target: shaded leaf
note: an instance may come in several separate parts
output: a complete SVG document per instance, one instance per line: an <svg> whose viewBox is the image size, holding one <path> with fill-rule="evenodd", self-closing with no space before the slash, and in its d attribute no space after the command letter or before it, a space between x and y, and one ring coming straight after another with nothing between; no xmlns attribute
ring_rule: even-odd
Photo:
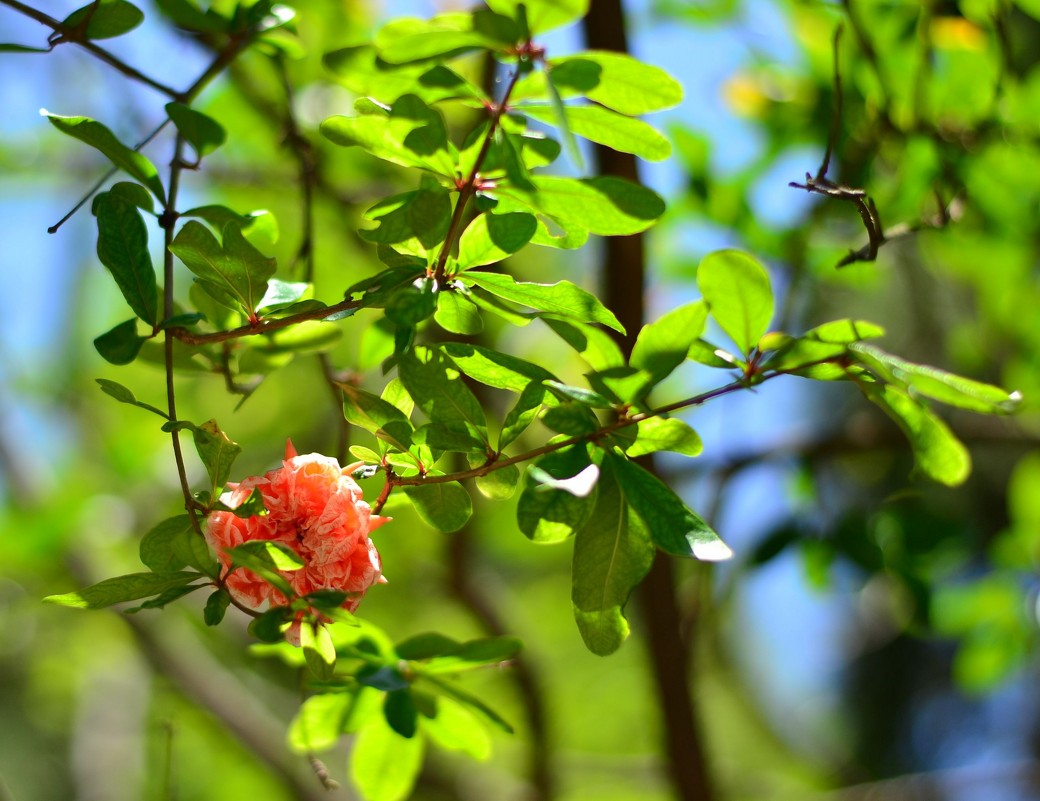
<svg viewBox="0 0 1040 801"><path fill-rule="evenodd" d="M76 28L89 18L85 32L85 38L94 40L117 37L134 29L144 20L144 14L135 6L125 0L98 0L75 10L62 21L62 25L68 28Z"/></svg>
<svg viewBox="0 0 1040 801"><path fill-rule="evenodd" d="M153 326L158 318L158 298L155 274L148 249L147 228L136 206L126 201L118 194L107 192L96 196L92 209L97 218L98 230L97 253L99 259L112 275L131 309L146 323Z"/></svg>
<svg viewBox="0 0 1040 801"><path fill-rule="evenodd" d="M622 611L633 589L642 581L654 561L654 548L643 522L632 510L618 484L611 461L604 462L594 509L587 522L578 529L575 539L572 575L572 601L575 618L586 646L597 655L607 655L617 650L628 635L629 628Z"/></svg>
<svg viewBox="0 0 1040 801"><path fill-rule="evenodd" d="M458 530L464 526L472 514L472 502L468 493L458 482L444 482L402 487L406 495L412 503L420 517L427 523L440 531L449 533Z"/></svg>
<svg viewBox="0 0 1040 801"><path fill-rule="evenodd" d="M44 601L70 607L93 609L103 608L114 604L153 596L175 587L181 587L205 577L196 572L186 571L165 571L161 572L134 573L108 579L78 591L60 595L45 596Z"/></svg>
<svg viewBox="0 0 1040 801"><path fill-rule="evenodd" d="M200 158L214 151L226 141L226 132L220 124L210 117L181 103L171 102L165 106L166 112L180 134L194 149Z"/></svg>

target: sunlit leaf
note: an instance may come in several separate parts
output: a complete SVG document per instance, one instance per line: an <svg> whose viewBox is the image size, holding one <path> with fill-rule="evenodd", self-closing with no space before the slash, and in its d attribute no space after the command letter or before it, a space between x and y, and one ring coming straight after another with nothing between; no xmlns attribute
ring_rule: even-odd
<svg viewBox="0 0 1040 801"><path fill-rule="evenodd" d="M747 254L736 250L721 250L710 254L701 261L697 271L697 282L714 318L744 354L749 354L767 329L773 314L773 297L768 275L759 262Z"/></svg>
<svg viewBox="0 0 1040 801"><path fill-rule="evenodd" d="M57 129L95 148L103 154L117 167L138 180L147 187L161 203L165 203L165 191L154 164L144 156L122 144L106 126L90 118L82 117L55 115L45 111L40 111Z"/></svg>

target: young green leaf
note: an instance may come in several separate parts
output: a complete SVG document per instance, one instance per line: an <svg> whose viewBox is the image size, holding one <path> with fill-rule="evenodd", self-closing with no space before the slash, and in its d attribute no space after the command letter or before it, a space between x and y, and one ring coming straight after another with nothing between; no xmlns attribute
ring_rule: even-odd
<svg viewBox="0 0 1040 801"><path fill-rule="evenodd" d="M1002 388L958 376L939 369L906 361L873 346L862 343L854 343L848 347L851 354L855 359L887 381L904 387L912 392L952 406L981 413L996 414L1013 412L1022 399L1019 393L1009 393Z"/></svg>
<svg viewBox="0 0 1040 801"><path fill-rule="evenodd" d="M226 141L226 132L220 124L210 117L183 104L173 102L165 106L168 116L184 139L193 147L200 158L204 157L218 148Z"/></svg>
<svg viewBox="0 0 1040 801"><path fill-rule="evenodd" d="M76 28L86 22L85 38L93 40L112 38L125 34L140 25L144 18L143 12L126 0L96 0L72 12L61 22L65 28Z"/></svg>
<svg viewBox="0 0 1040 801"><path fill-rule="evenodd" d="M418 514L426 523L443 532L449 533L458 530L464 526L472 514L472 502L468 493L458 482L446 482L402 487L406 495L412 503Z"/></svg>
<svg viewBox="0 0 1040 801"><path fill-rule="evenodd" d="M413 427L407 416L398 408L389 402L350 384L338 384L344 393L344 416L349 422L371 432L381 439L406 452L411 446Z"/></svg>
<svg viewBox="0 0 1040 801"><path fill-rule="evenodd" d="M329 680L333 677L337 655L330 633L324 624L303 621L300 626L300 645L304 653L306 663L312 674L320 680Z"/></svg>
<svg viewBox="0 0 1040 801"><path fill-rule="evenodd" d="M769 362L769 368L784 371L800 369L806 366L814 366L828 359L837 359L846 353L850 344L866 339L884 336L884 329L870 322L846 319L828 322L809 330L799 337L793 338L779 347L777 352Z"/></svg>
<svg viewBox="0 0 1040 801"><path fill-rule="evenodd" d="M290 725L287 737L288 745L295 754L314 754L330 749L337 743L343 732L343 724L356 697L354 693L342 692L332 692L325 694L313 695L304 701Z"/></svg>
<svg viewBox="0 0 1040 801"><path fill-rule="evenodd" d="M59 131L78 139L100 151L118 168L135 178L147 187L161 203L165 203L165 191L155 166L146 157L122 144L106 126L90 118L55 115L45 111L40 111Z"/></svg>
<svg viewBox="0 0 1040 801"><path fill-rule="evenodd" d="M537 229L537 221L533 215L520 212L501 214L481 214L472 221L463 233L459 242L459 252L457 262L460 270L499 262L516 252L529 242Z"/></svg>
<svg viewBox="0 0 1040 801"><path fill-rule="evenodd" d="M581 179L539 175L531 177L537 191L524 191L517 187L503 185L494 190L494 195L514 200L559 221L564 226L572 224L598 235L628 235L646 230L663 214L665 207L663 200L655 192L641 185L619 178L609 176Z"/></svg>
<svg viewBox="0 0 1040 801"><path fill-rule="evenodd" d="M956 438L943 421L926 406L902 390L892 385L867 384L861 381L860 386L868 398L877 405L897 423L907 437L912 447L917 467L927 476L938 482L951 487L961 485L971 472L971 457L962 443Z"/></svg>
<svg viewBox="0 0 1040 801"><path fill-rule="evenodd" d="M686 506L674 492L656 477L635 463L609 452L606 458L615 471L625 499L644 524L653 542L662 550L672 555L695 558L706 561L718 561L730 558L733 552L706 522Z"/></svg>
<svg viewBox="0 0 1040 801"><path fill-rule="evenodd" d="M486 48L493 49L499 44L475 28L474 14L457 12L441 14L427 20L415 18L398 18L382 27L376 35L375 46L380 58L391 64L407 64L441 57L448 58L473 50Z"/></svg>
<svg viewBox="0 0 1040 801"><path fill-rule="evenodd" d="M395 100L388 114L373 114L354 117L334 116L324 121L320 129L323 135L334 143L344 146L359 146L378 158L404 166L417 167L455 180L456 168L455 160L450 151L446 125L440 112L430 107L416 95L406 94Z"/></svg>
<svg viewBox="0 0 1040 801"><path fill-rule="evenodd" d="M210 420L193 429L194 442L199 456L207 470L211 480L212 491L215 495L226 483L230 475L231 466L241 451L241 447L227 437L215 420Z"/></svg>
<svg viewBox="0 0 1040 801"><path fill-rule="evenodd" d="M484 497L494 500L507 500L514 495L520 478L519 468L514 464L503 468L496 469L485 475L476 477L473 483ZM472 467L479 466L471 462Z"/></svg>
<svg viewBox="0 0 1040 801"><path fill-rule="evenodd" d="M351 777L365 801L403 801L410 795L422 764L425 738L419 737L405 738L391 728L383 715L371 718L358 732L351 754Z"/></svg>
<svg viewBox="0 0 1040 801"><path fill-rule="evenodd" d="M643 521L635 514L620 486L609 461L604 461L595 507L589 520L576 532L572 574L572 601L575 618L585 644L595 654L605 656L617 650L628 635L629 628L622 611L632 591L643 579L651 567L654 557L654 547Z"/></svg>
<svg viewBox="0 0 1040 801"><path fill-rule="evenodd" d="M598 371L624 366L626 362L618 346L609 334L593 326L573 321L565 321L548 318L544 322L579 354L593 370Z"/></svg>
<svg viewBox="0 0 1040 801"><path fill-rule="evenodd" d="M499 450L503 450L524 432L536 418L543 406L554 399L540 383L531 381L521 392L520 396L514 406L507 414L500 433L498 446Z"/></svg>
<svg viewBox="0 0 1040 801"><path fill-rule="evenodd" d="M440 674L455 674L492 665L498 665L513 659L522 648L521 640L513 637L500 636L477 639L460 644L450 653L435 655L418 669L424 676Z"/></svg>
<svg viewBox="0 0 1040 801"><path fill-rule="evenodd" d="M108 579L78 591L60 595L45 596L44 601L74 608L97 609L119 603L153 596L175 587L181 587L206 577L196 572L190 571L165 571L161 572L134 573Z"/></svg>
<svg viewBox="0 0 1040 801"><path fill-rule="evenodd" d="M490 757L492 745L487 728L476 716L460 703L445 695L440 695L436 700L435 715L421 718L420 723L422 730L434 744L449 750L459 750L474 759L483 761Z"/></svg>
<svg viewBox="0 0 1040 801"><path fill-rule="evenodd" d="M670 451L693 457L700 455L703 449L703 443L695 431L686 423L674 418L654 417L639 421L636 431L636 438L626 451L630 459L660 451Z"/></svg>
<svg viewBox="0 0 1040 801"><path fill-rule="evenodd" d="M528 361L481 346L458 343L448 343L438 347L464 374L477 381L489 386L521 393L533 381L538 383L554 380L554 375L544 368Z"/></svg>
<svg viewBox="0 0 1040 801"><path fill-rule="evenodd" d="M760 263L748 254L734 250L721 250L707 255L701 262L697 271L697 282L714 318L744 354L749 355L767 329L773 314L773 297L768 275Z"/></svg>
<svg viewBox="0 0 1040 801"><path fill-rule="evenodd" d="M623 334L624 330L612 312L605 307L596 297L568 281L562 281L552 284L517 282L509 275L471 271L461 277L468 284L474 284L498 297L545 312L575 319L582 322L598 322Z"/></svg>
<svg viewBox="0 0 1040 801"><path fill-rule="evenodd" d="M515 18L521 5L524 7L528 29L531 34L538 34L567 24L586 16L589 8L589 0L488 0L487 5L499 14Z"/></svg>
<svg viewBox="0 0 1040 801"><path fill-rule="evenodd" d="M567 124L567 129L577 135L620 152L630 153L648 161L663 161L671 155L671 145L665 137L648 123L615 112L601 106L572 106L562 106L562 112ZM529 105L518 105L515 110L542 122L559 125L558 115L552 107ZM552 76L551 72L549 78L551 87Z"/></svg>
<svg viewBox="0 0 1040 801"><path fill-rule="evenodd" d="M478 308L463 290L449 290L436 293L437 307L434 317L435 321L445 330L453 333L465 335L472 335L480 333L483 329L483 321Z"/></svg>
<svg viewBox="0 0 1040 801"><path fill-rule="evenodd" d="M452 654L459 650L461 644L454 640L436 632L428 632L413 636L395 645L395 652L400 659L409 660L423 660L438 656Z"/></svg>
<svg viewBox="0 0 1040 801"><path fill-rule="evenodd" d="M154 326L158 317L158 299L155 274L148 249L147 229L137 207L127 202L118 194L107 192L96 196L93 207L98 223L97 256L112 275L131 309L146 323Z"/></svg>
<svg viewBox="0 0 1040 801"><path fill-rule="evenodd" d="M116 382L106 379L95 379L103 392L118 401L124 403L148 410L169 421L169 415L156 407L146 403L139 401L130 389Z"/></svg>
<svg viewBox="0 0 1040 801"><path fill-rule="evenodd" d="M552 74L553 84L564 98L584 96L607 108L629 116L636 116L662 110L676 105L683 99L682 85L661 68L644 63L626 54L603 51L586 51L574 55L548 60L548 67ZM545 98L548 93L544 73L536 72L523 79L513 91L515 101L530 97Z"/></svg>
<svg viewBox="0 0 1040 801"><path fill-rule="evenodd" d="M649 373L650 381L643 392L648 392L686 360L690 347L704 332L708 310L704 301L696 301L668 312L655 321L643 327L634 344L630 361L631 366Z"/></svg>

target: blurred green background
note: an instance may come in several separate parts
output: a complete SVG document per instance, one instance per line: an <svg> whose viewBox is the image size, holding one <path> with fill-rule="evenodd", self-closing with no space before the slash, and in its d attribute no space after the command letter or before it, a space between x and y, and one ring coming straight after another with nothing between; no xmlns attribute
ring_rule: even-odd
<svg viewBox="0 0 1040 801"><path fill-rule="evenodd" d="M1013 420L950 414L949 423L971 450L976 469L966 485L950 490L913 477L911 453L896 428L849 387L788 379L684 413L706 442L702 458L663 460L661 471L737 552L725 566L676 563L684 638L695 656L689 679L719 799L1034 799L1040 797L1040 703L1036 697L1037 563L1040 534L1040 146L1040 4L1032 0L794 2L790 0L642 0L625 4L633 54L669 70L687 86L684 104L652 119L674 142L673 159L643 168L642 178L669 199L668 216L648 235L651 316L693 298L698 259L720 246L747 248L767 263L782 304L775 328L795 332L840 316L872 320L886 327L885 349L1023 392L1025 410ZM112 367L95 354L90 341L124 317L117 292L95 258L93 219L83 210L52 236L46 232L105 170L101 157L53 132L36 109L100 118L126 141L137 141L161 119L163 99L69 45L44 56L0 52L0 265L6 288L0 355L0 800L317 798L324 795L305 760L285 750L284 731L300 700L296 675L274 661L253 658L242 619L208 631L194 595L164 611L125 616L45 606L40 598L139 567L136 542L155 522L178 511L179 490L167 439L149 415L105 398L93 379L115 379L159 406L163 396L158 365ZM495 734L494 756L481 764L441 751L430 754L414 799L654 801L675 798L662 758L661 707L650 678L643 624L636 609L631 640L606 660L585 651L569 611L570 546L535 547L516 530L512 504L480 500L466 530L447 536L428 530L405 505L387 507L396 520L376 535L389 583L370 592L360 612L398 638L433 629L459 639L504 631L526 642L522 667L476 674L466 686L486 696L519 728L516 737ZM335 303L345 286L377 270L373 251L355 235L363 209L414 179L355 151L326 147L315 131L323 117L349 110L353 99L320 65L323 52L365 40L381 19L444 10L447 2L299 2L299 53L283 62L293 90L288 101L275 59L250 51L204 95L199 106L226 126L230 142L185 179L185 202L270 210L279 222L279 277L298 276L302 220L298 160L287 143L287 103L317 159L314 256L316 297ZM221 375L183 375L177 392L184 419L215 419L244 448L236 478L272 468L290 437L300 452L337 452L342 418L316 357L305 354L273 372L246 399L226 393ZM829 177L871 193L884 226L915 229L886 243L875 262L833 266L867 239L853 206L787 187L819 167L836 103L831 40L839 23L843 112ZM209 60L206 44L179 34L158 9L146 4L144 26L107 46L145 73L187 87ZM325 362L378 387L383 332L362 314L335 325L343 332ZM594 242L578 253L523 251L509 267L531 281L565 277L595 290L603 247ZM559 343L539 324L484 336L503 351L540 357ZM40 47L48 31L0 2L0 40ZM664 387L661 403L714 387L720 378L690 363ZM582 48L582 27L547 36L550 56ZM325 762L346 786L345 744ZM167 160L171 143L160 139L146 150L158 165ZM78 4L53 1L45 11L60 18ZM559 372L581 373L561 349Z"/></svg>

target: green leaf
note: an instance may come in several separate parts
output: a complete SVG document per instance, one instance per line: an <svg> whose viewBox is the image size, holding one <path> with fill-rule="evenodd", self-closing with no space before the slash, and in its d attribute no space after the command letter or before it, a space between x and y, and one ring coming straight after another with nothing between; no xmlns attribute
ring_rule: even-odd
<svg viewBox="0 0 1040 801"><path fill-rule="evenodd" d="M594 413L586 405L568 401L547 409L540 418L541 422L553 431L570 436L583 436L592 434L600 428L600 424Z"/></svg>
<svg viewBox="0 0 1040 801"><path fill-rule="evenodd" d="M421 519L438 530L448 533L462 529L472 514L472 502L468 493L458 482L444 482L402 487L406 495L412 503Z"/></svg>
<svg viewBox="0 0 1040 801"><path fill-rule="evenodd" d="M402 411L392 404L350 384L337 384L343 390L345 398L343 407L345 417L348 422L361 427L401 450L406 451L411 447L412 425L408 418Z"/></svg>
<svg viewBox="0 0 1040 801"><path fill-rule="evenodd" d="M708 310L704 301L696 301L666 313L657 320L642 328L633 347L630 362L631 366L649 373L650 381L643 391L644 395L648 392L686 360L690 347L704 332Z"/></svg>
<svg viewBox="0 0 1040 801"><path fill-rule="evenodd" d="M180 230L170 246L170 250L196 275L207 285L231 296L241 305L247 316L252 316L266 292L268 279L273 276L276 268L274 259L265 257L246 240L238 223L230 221L223 227L223 242L219 243L204 225L190 220Z"/></svg>
<svg viewBox="0 0 1040 801"><path fill-rule="evenodd" d="M492 745L488 731L484 724L462 704L447 696L441 695L436 700L436 714L431 717L423 717L420 721L423 732L427 734L432 742L442 748L461 751L471 758L483 761L490 757Z"/></svg>
<svg viewBox="0 0 1040 801"><path fill-rule="evenodd" d="M122 144L106 126L90 118L56 115L41 111L58 130L95 148L108 158L114 165L139 181L149 189L161 203L165 204L165 192L155 166L146 157Z"/></svg>
<svg viewBox="0 0 1040 801"><path fill-rule="evenodd" d="M602 51L586 51L575 55L548 60L553 82L563 97L583 95L603 106L625 115L636 116L662 110L676 105L684 98L681 84L660 68L644 63L626 54ZM538 94L545 90L535 78L529 85ZM517 101L526 95L524 87L515 94Z"/></svg>
<svg viewBox="0 0 1040 801"><path fill-rule="evenodd" d="M393 730L386 721L384 715L373 718L359 731L351 753L351 776L362 797L367 801L403 801L410 795L422 764L424 745L424 738L420 737L405 738Z"/></svg>
<svg viewBox="0 0 1040 801"><path fill-rule="evenodd" d="M174 587L165 591L154 597L142 602L139 606L125 609L124 612L128 614L133 614L146 609L162 609L169 604L174 602L185 596L203 588L207 584L196 584L178 587Z"/></svg>
<svg viewBox="0 0 1040 801"><path fill-rule="evenodd" d="M412 738L416 733L418 725L418 713L410 689L400 689L386 693L383 710L385 719L392 729L404 738Z"/></svg>
<svg viewBox="0 0 1040 801"><path fill-rule="evenodd" d="M435 313L438 303L438 298L434 291L435 282L431 279L422 279L419 286L411 285L401 288L394 293L387 302L385 309L386 317L397 326L406 327L415 326Z"/></svg>
<svg viewBox="0 0 1040 801"><path fill-rule="evenodd" d="M359 146L378 158L403 166L418 167L454 180L456 169L455 160L450 151L446 125L439 111L432 108L415 95L407 93L393 102L389 114L365 115L356 117L334 116L321 123L321 133L332 142L344 146Z"/></svg>
<svg viewBox="0 0 1040 801"><path fill-rule="evenodd" d="M620 152L630 153L648 161L663 161L671 155L671 145L665 137L648 123L622 115L601 106L572 106L563 106L563 113L569 130L582 137ZM543 122L558 125L557 115L552 108L544 106L518 105L514 110Z"/></svg>
<svg viewBox="0 0 1040 801"><path fill-rule="evenodd" d="M431 657L428 662L416 669L424 676L443 674L455 674L492 665L499 665L513 659L522 648L522 643L518 638L501 636L474 640L461 644L451 653Z"/></svg>
<svg viewBox="0 0 1040 801"><path fill-rule="evenodd" d="M537 222L534 216L526 213L516 212L503 214L481 214L472 221L463 233L459 242L458 266L461 271L474 267L499 262L518 251L529 242L537 229Z"/></svg>
<svg viewBox="0 0 1040 801"><path fill-rule="evenodd" d="M562 281L552 284L517 282L509 275L471 271L461 277L466 283L474 284L498 297L545 312L573 318L582 322L597 322L624 334L624 329L613 314L596 297L568 281Z"/></svg>
<svg viewBox="0 0 1040 801"><path fill-rule="evenodd" d="M635 441L625 450L630 459L660 451L670 451L693 457L700 455L703 449L703 443L695 431L686 423L675 418L653 417L638 421Z"/></svg>
<svg viewBox="0 0 1040 801"><path fill-rule="evenodd" d="M304 568L304 562L291 547L281 542L264 540L251 540L227 550L227 554L231 557L234 564L252 569L253 565L259 565L270 570L295 571Z"/></svg>
<svg viewBox="0 0 1040 801"><path fill-rule="evenodd" d="M665 209L664 201L652 190L627 180L610 176L582 179L547 176L532 176L536 191L526 191L514 186L503 185L494 190L493 195L514 200L559 221L563 225L575 225L592 233L605 236L634 234L646 230L662 215Z"/></svg>
<svg viewBox="0 0 1040 801"><path fill-rule="evenodd" d="M131 363L137 356L147 338L137 335L137 323L136 318L122 323L93 340L94 347L101 356L111 364L122 365Z"/></svg>
<svg viewBox="0 0 1040 801"><path fill-rule="evenodd" d="M866 339L884 336L884 329L870 322L846 319L822 324L783 344L768 364L771 369L787 371L818 364L828 359L837 359L846 353L850 344Z"/></svg>
<svg viewBox="0 0 1040 801"><path fill-rule="evenodd" d="M389 104L406 94L414 94L429 103L450 99L465 98L484 99L483 93L455 71L444 65L412 64L404 65L390 64L380 59L373 45L359 45L329 52L323 58L324 65L343 85L359 97L373 97L385 104Z"/></svg>
<svg viewBox="0 0 1040 801"><path fill-rule="evenodd" d="M152 412L169 421L169 415L156 407L146 403L139 401L130 389L116 382L106 379L94 379L104 393L116 399L117 401L142 408Z"/></svg>
<svg viewBox="0 0 1040 801"><path fill-rule="evenodd" d="M912 447L917 467L927 476L940 483L950 486L958 486L966 480L971 470L971 458L964 446L952 433L943 421L922 403L913 399L909 394L892 385L868 384L861 382L860 387L869 399L883 409L899 426L907 437Z"/></svg>
<svg viewBox="0 0 1040 801"><path fill-rule="evenodd" d="M678 496L658 478L628 459L608 453L607 458L616 473L617 480L629 505L642 520L654 544L668 554L708 561L726 560L732 556L732 551L706 522L686 506Z"/></svg>
<svg viewBox="0 0 1040 801"><path fill-rule="evenodd" d="M355 694L344 692L332 692L325 694L313 695L305 700L291 723L287 735L287 742L293 752L299 754L313 754L331 749L338 741L343 731L343 724L356 698Z"/></svg>
<svg viewBox="0 0 1040 801"><path fill-rule="evenodd" d="M70 607L92 609L103 608L119 603L153 596L175 587L181 587L205 577L196 572L184 571L135 573L108 579L78 591L60 595L45 596L44 601Z"/></svg>
<svg viewBox="0 0 1040 801"><path fill-rule="evenodd" d="M606 460L603 466L595 506L589 519L576 533L572 574L572 601L575 618L584 641L589 650L598 655L604 656L616 651L628 636L629 626L621 612L632 591L643 579L651 567L654 556L654 546L642 521L633 511L618 485L610 460Z"/></svg>
<svg viewBox="0 0 1040 801"><path fill-rule="evenodd" d="M193 147L200 158L205 156L217 149L226 141L226 133L222 126L212 118L181 103L171 102L165 106L168 116L184 139Z"/></svg>
<svg viewBox="0 0 1040 801"><path fill-rule="evenodd" d="M850 353L862 364L888 382L898 384L914 394L922 395L937 401L960 408L981 413L994 414L1004 414L1013 412L1021 401L1020 393L1009 393L1002 388L958 376L936 368L909 362L873 346L861 343L855 343L849 346Z"/></svg>
<svg viewBox="0 0 1040 801"><path fill-rule="evenodd" d="M554 83L551 70L546 70L546 85L550 102L549 113L549 118L562 135L564 147L569 157L580 173L584 171L584 162L570 123L570 119L560 93Z"/></svg>
<svg viewBox="0 0 1040 801"><path fill-rule="evenodd" d="M147 228L137 208L111 192L99 194L93 203L93 212L97 216L98 230L97 253L99 259L112 275L131 309L146 323L153 326L158 318L158 299L155 274L148 249Z"/></svg>
<svg viewBox="0 0 1040 801"><path fill-rule="evenodd" d="M468 294L454 288L437 293L437 309L433 318L444 329L452 333L467 335L474 335L480 333L483 329L483 321L478 308L469 298Z"/></svg>
<svg viewBox="0 0 1040 801"><path fill-rule="evenodd" d="M337 655L330 633L325 625L304 620L300 626L300 645L304 653L306 664L313 675L320 680L328 681L333 677Z"/></svg>
<svg viewBox="0 0 1040 801"><path fill-rule="evenodd" d="M521 393L532 381L540 383L544 381L554 380L554 375L544 368L519 358L480 346L458 343L448 343L438 347L464 374L481 383L493 387Z"/></svg>
<svg viewBox="0 0 1040 801"><path fill-rule="evenodd" d="M498 14L514 18L518 16L520 6L524 6L528 29L531 34L538 34L567 24L586 16L589 8L589 0L488 0L487 5Z"/></svg>
<svg viewBox="0 0 1040 801"><path fill-rule="evenodd" d="M531 382L523 389L515 405L507 414L500 433L498 446L501 451L517 439L530 425L536 418L542 407L553 398L540 383Z"/></svg>
<svg viewBox="0 0 1040 801"><path fill-rule="evenodd" d="M721 250L707 255L701 262L697 271L697 282L714 318L745 355L749 354L767 329L773 314L773 298L768 275L760 263L748 254L734 250Z"/></svg>
<svg viewBox="0 0 1040 801"><path fill-rule="evenodd" d="M175 543L182 538L195 535L189 516L185 514L169 518L159 523L144 535L139 546L139 554L142 563L154 572L173 571L183 568L187 563L179 554Z"/></svg>
<svg viewBox="0 0 1040 801"><path fill-rule="evenodd" d="M65 28L76 28L89 18L85 33L87 39L96 40L117 37L135 29L144 19L144 14L135 6L125 0L96 0L74 11L61 22Z"/></svg>
<svg viewBox="0 0 1040 801"><path fill-rule="evenodd" d="M473 14L457 12L441 14L427 20L415 18L397 18L381 28L376 37L375 45L380 58L392 64L406 64L440 57L449 58L472 50L484 48L493 49L499 44L475 28Z"/></svg>
<svg viewBox="0 0 1040 801"><path fill-rule="evenodd" d="M548 380L543 383L553 395L563 400L570 400L590 408L610 409L616 406L613 402L599 393L586 388L566 385L556 381Z"/></svg>
<svg viewBox="0 0 1040 801"><path fill-rule="evenodd" d="M491 500L507 500L514 494L520 477L520 473L517 465L509 465L503 468L496 469L485 475L476 477L474 483L480 493Z"/></svg>
<svg viewBox="0 0 1040 801"><path fill-rule="evenodd" d="M525 484L517 505L517 522L520 529L528 538L540 543L556 543L567 539L587 521L595 505L595 491L581 497L566 489L559 489L538 478L539 474L531 472L530 467L524 478ZM579 446L572 446L543 456L534 464L541 473L561 482L568 481L588 470L591 464L586 450Z"/></svg>
<svg viewBox="0 0 1040 801"><path fill-rule="evenodd" d="M464 430L471 438L487 445L488 435L485 414L477 399L462 381L454 364L437 350L421 347L417 347L398 359L399 378L415 402L431 421Z"/></svg>
<svg viewBox="0 0 1040 801"><path fill-rule="evenodd" d="M205 12L201 11L191 0L156 0L156 4L162 11L176 26L188 31L215 33L226 31L228 27L228 20L221 16L216 10L211 8Z"/></svg>
<svg viewBox="0 0 1040 801"><path fill-rule="evenodd" d="M212 491L215 495L228 481L232 464L242 449L238 444L230 440L220 428L215 420L210 420L193 429L194 442L199 456L207 470L211 480Z"/></svg>
<svg viewBox="0 0 1040 801"><path fill-rule="evenodd" d="M470 708L479 711L484 717L507 733L514 734L514 729L509 723L490 707L477 697L463 690L453 683L435 675L419 674L422 680L431 684L446 694Z"/></svg>
<svg viewBox="0 0 1040 801"><path fill-rule="evenodd" d="M281 606L270 609L251 621L247 628L249 634L263 642L272 643L281 643L284 639L283 631L287 626L292 617L292 610L287 607Z"/></svg>
<svg viewBox="0 0 1040 801"><path fill-rule="evenodd" d="M545 318L545 323L569 345L596 371L602 371L626 365L625 360L616 342L605 332L593 326L572 321L563 321Z"/></svg>
<svg viewBox="0 0 1040 801"><path fill-rule="evenodd" d="M221 623L231 603L231 596L225 589L221 588L213 592L207 599L204 609L204 621L207 626L215 626Z"/></svg>
<svg viewBox="0 0 1040 801"><path fill-rule="evenodd" d="M438 656L455 653L462 645L454 640L436 632L427 632L410 637L395 646L395 652L399 658L407 660L423 660Z"/></svg>

